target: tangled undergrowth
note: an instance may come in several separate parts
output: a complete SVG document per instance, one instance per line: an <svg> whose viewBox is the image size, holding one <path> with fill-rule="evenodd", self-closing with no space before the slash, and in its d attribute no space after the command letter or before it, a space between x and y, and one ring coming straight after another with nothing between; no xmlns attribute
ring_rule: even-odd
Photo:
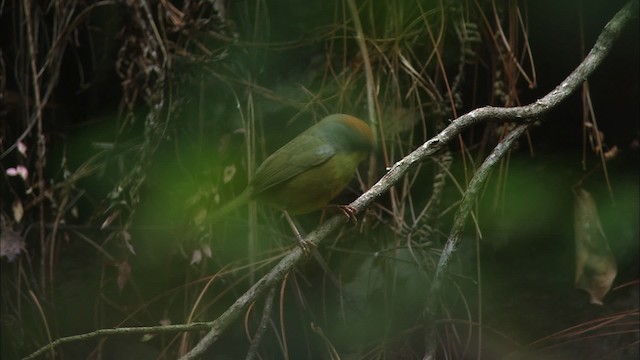
<svg viewBox="0 0 640 360"><path fill-rule="evenodd" d="M342 1L328 2L195 0L191 1L21 1L0 4L2 39L0 73L2 175L2 359L21 358L59 338L111 328L159 326L145 335L94 336L45 351L53 358L174 358L188 353L202 338L205 327L177 332L168 325L212 321L294 247L289 228L278 212L252 204L215 226L205 223L206 216L241 192L262 159L304 129L329 113L349 113L369 120L377 135L377 148L346 191L334 201L344 205L372 186L391 166L447 127L452 120L479 106L515 107L535 101L562 80L588 51L604 24L624 4L608 5L606 17L593 15L604 9L559 6L552 11L581 19L571 33L553 33L573 45L561 48L576 61L563 62L564 53L537 53L535 44L544 48L541 9L524 1ZM456 256L438 295L428 290L455 213L476 170L488 154L517 126L510 122L488 122L468 129L426 162L418 164L351 225L346 225L323 242L318 256L309 258L245 312L244 319L231 325L207 354L233 358L419 358L433 350L438 358L568 356L625 356L638 353L638 233L637 178L638 131L637 110L622 109L627 119L600 125L596 96L585 81L573 124L523 136L494 170L466 228L464 248ZM603 307L590 305L587 294L573 288L573 194L577 184L593 191L620 275ZM332 214L300 216L301 228L310 231ZM437 318L426 317L425 303L437 296ZM637 79L626 95L637 100ZM637 66L637 38L629 51ZM551 72L548 58L561 64Z"/></svg>

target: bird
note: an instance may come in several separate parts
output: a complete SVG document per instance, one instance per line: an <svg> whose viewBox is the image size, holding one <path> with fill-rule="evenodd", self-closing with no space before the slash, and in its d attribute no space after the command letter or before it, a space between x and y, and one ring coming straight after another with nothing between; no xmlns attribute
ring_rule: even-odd
<svg viewBox="0 0 640 360"><path fill-rule="evenodd" d="M305 251L305 245L289 215L299 215L323 208L345 188L353 177L359 165L370 153L374 147L374 137L371 129L366 122L354 116L343 114L331 114L298 135L266 158L256 170L254 175L245 189L235 198L214 212L209 218L209 223L215 223L234 210L252 200L269 205L275 209L283 211ZM340 206L349 217L352 212L348 207Z"/></svg>

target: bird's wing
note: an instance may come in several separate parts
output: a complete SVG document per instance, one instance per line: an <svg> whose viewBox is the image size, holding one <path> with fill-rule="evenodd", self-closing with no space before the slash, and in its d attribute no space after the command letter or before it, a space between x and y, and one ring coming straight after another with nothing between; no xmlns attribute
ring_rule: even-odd
<svg viewBox="0 0 640 360"><path fill-rule="evenodd" d="M301 134L275 152L264 161L256 171L252 184L254 194L259 193L290 179L303 172L311 168L319 165L325 162L335 155L335 148L321 139L314 136L307 136Z"/></svg>

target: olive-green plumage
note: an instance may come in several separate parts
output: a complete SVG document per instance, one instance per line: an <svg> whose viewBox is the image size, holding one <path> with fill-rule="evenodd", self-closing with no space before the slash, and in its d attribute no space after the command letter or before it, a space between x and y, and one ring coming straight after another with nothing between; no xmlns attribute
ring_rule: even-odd
<svg viewBox="0 0 640 360"><path fill-rule="evenodd" d="M215 221L252 199L268 204L278 209L286 211L290 214L303 214L323 207L344 189L353 176L360 162L366 158L373 147L373 135L368 125L360 119L345 114L334 114L326 117L316 124L303 132L269 156L257 169L254 177L243 193L214 213L210 218Z"/></svg>

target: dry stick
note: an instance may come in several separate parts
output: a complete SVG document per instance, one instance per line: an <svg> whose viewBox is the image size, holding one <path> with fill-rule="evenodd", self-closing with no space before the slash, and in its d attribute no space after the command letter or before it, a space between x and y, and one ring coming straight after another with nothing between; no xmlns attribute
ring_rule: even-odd
<svg viewBox="0 0 640 360"><path fill-rule="evenodd" d="M630 0L604 28L593 48L578 67L559 85L551 92L532 104L513 108L485 107L474 110L452 121L448 127L398 162L369 190L349 205L359 213L401 179L413 166L434 154L446 144L455 139L458 134L467 127L488 120L519 122L525 125L539 118L567 99L602 62L621 33L638 11L638 0ZM240 297L221 315L215 320L207 323L137 328L105 329L86 334L59 339L30 355L27 359L33 358L52 347L68 342L115 334L134 334L201 330L206 328L210 330L191 351L182 357L183 360L197 358L216 341L225 329L259 296L279 281L299 262L304 258L301 248L296 246L287 256ZM459 236L469 211L460 210L456 215L453 228L432 282L432 290L438 291L449 260L459 241ZM308 235L306 239L317 244L344 223L344 215L336 215ZM469 207L474 197L465 196L460 209ZM520 126L514 128L515 136Z"/></svg>
<svg viewBox="0 0 640 360"><path fill-rule="evenodd" d="M464 194L461 204L454 218L454 223L447 241L442 251L430 289L429 296L426 301L424 320L426 330L425 347L425 355L422 359L435 359L437 347L435 326L434 321L437 310L436 307L439 290L450 259L458 246L468 216L471 211L477 195L493 168L510 150L518 138L528 130L532 123L530 122L519 125L510 132L493 150L476 172L470 182L467 189Z"/></svg>
<svg viewBox="0 0 640 360"><path fill-rule="evenodd" d="M528 123L540 117L556 107L577 89L588 76L598 67L609 52L613 44L638 10L638 0L630 0L605 27L591 51L578 67L559 85L552 91L534 103L524 106L509 108L484 107L472 111L453 121L448 127L401 160L393 165L389 172L368 191L349 205L358 213L384 193L417 163L432 155L457 136L465 128L482 121L497 120ZM282 278L302 257L302 250L297 247L234 303L225 313L211 323L212 330L187 354L181 359L193 359L203 353L220 335L225 328L260 294ZM432 291L438 291L450 258L459 242L461 231L478 189L471 189L471 184L482 184L483 176L478 180L472 179L470 185L471 195L464 198L461 209L457 214L451 234L439 263L432 285ZM339 226L342 221L341 216L335 216L308 235L307 240L318 243ZM516 128L508 139L515 139L520 131L524 131L525 125ZM487 161L498 161L490 156Z"/></svg>
<svg viewBox="0 0 640 360"><path fill-rule="evenodd" d="M572 93L587 79L606 57L625 26L629 24L632 18L637 17L638 5L638 0L631 0L610 20L601 33L591 51L579 66L555 89L544 97L532 104L524 106L511 108L491 108L487 107L472 111L455 121L456 123L468 115L472 115L479 110L496 111L494 118L508 120L502 115L517 112L514 117L520 120L525 119L536 119L558 105ZM455 217L453 226L439 262L431 287L431 291L438 291L451 254L457 246L467 218L477 194L484 181L488 176L488 172L507 151L513 143L515 139L531 126L532 122L528 121L512 130L495 148L475 174L465 193L460 207Z"/></svg>
<svg viewBox="0 0 640 360"><path fill-rule="evenodd" d="M356 33L356 38L362 57L365 70L366 89L369 121L370 126L373 131L373 142L377 145L380 131L376 108L376 101L375 92L376 86L370 59L362 26L360 19L358 8L354 0L347 0ZM367 187L375 182L376 156L370 156L369 169L366 183ZM385 151L384 146L382 151ZM387 157L385 156L385 162Z"/></svg>
<svg viewBox="0 0 640 360"><path fill-rule="evenodd" d="M365 70L366 89L369 121L372 129L377 130L378 125L376 108L375 103L376 100L375 95L375 87L376 89L371 63L362 26L360 21L359 12L354 0L349 0L347 1L356 33L357 44L359 46ZM377 138L377 131L373 131L374 139L375 141Z"/></svg>
<svg viewBox="0 0 640 360"><path fill-rule="evenodd" d="M459 208L454 218L454 222L448 239L442 251L431 286L425 309L425 322L427 329L426 348L424 359L435 359L437 346L434 322L438 294L451 257L459 245L466 221L479 192L489 175L491 170L512 147L516 141L534 123L528 122L519 125L508 134L493 150L474 175L464 195ZM534 119L558 104L560 102L554 100L557 96L559 100L565 99L569 94L575 91L602 62L609 52L624 28L638 12L638 0L631 0L606 25L589 54L579 66L556 89L534 104L512 109L526 108L531 107L539 103L548 103L548 107L543 107L538 114L531 113L529 116Z"/></svg>
<svg viewBox="0 0 640 360"><path fill-rule="evenodd" d="M87 340L109 336L135 335L140 334L156 334L173 333L185 331L199 331L206 330L211 328L210 323L202 322L196 323L172 325L168 325L141 327L127 327L100 329L92 332L60 338L41 348L23 359L24 360L34 359L41 355L45 352L49 350L64 344L79 341Z"/></svg>
<svg viewBox="0 0 640 360"><path fill-rule="evenodd" d="M30 64L37 122L37 153L36 168L39 194L45 194L44 168L46 147L43 129L42 112L43 105L41 101L40 86L37 64L37 53L33 29L34 23L31 12L31 2L24 0L23 5L25 16L27 32L27 37L30 59ZM40 243L41 257L40 261L41 271L41 285L43 293L46 288L46 273L45 269L46 265L46 241L45 237L44 226L40 227ZM44 221L44 202L39 202L39 217L42 226Z"/></svg>
<svg viewBox="0 0 640 360"><path fill-rule="evenodd" d="M244 358L247 360L253 360L256 356L259 346L268 326L270 320L271 310L275 294L275 287L272 287L269 291L264 305L263 312L259 326L257 331L253 339L252 339L250 347L246 357Z"/></svg>

